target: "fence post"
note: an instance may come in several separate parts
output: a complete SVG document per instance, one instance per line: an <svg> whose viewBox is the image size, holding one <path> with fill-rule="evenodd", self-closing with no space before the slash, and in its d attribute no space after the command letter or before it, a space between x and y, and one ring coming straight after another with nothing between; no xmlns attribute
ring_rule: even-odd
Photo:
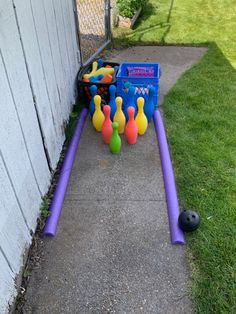
<svg viewBox="0 0 236 314"><path fill-rule="evenodd" d="M107 41L111 40L111 11L111 5L110 0L105 0L105 23L106 39Z"/></svg>
<svg viewBox="0 0 236 314"><path fill-rule="evenodd" d="M78 59L80 59L80 62L83 66L83 57L81 47L81 41L79 27L79 22L77 10L77 1L75 0L73 0L73 7L75 23L76 31L76 36L78 49L77 54Z"/></svg>

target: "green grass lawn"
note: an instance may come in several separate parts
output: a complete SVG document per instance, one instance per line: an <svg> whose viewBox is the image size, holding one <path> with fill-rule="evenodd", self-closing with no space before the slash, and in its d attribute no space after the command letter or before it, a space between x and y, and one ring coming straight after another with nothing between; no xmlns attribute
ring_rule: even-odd
<svg viewBox="0 0 236 314"><path fill-rule="evenodd" d="M200 62L182 76L165 99L163 107L168 136L177 182L177 186L182 208L194 208L201 214L201 228L187 237L190 264L192 269L192 294L196 313L236 313L236 0L198 0L194 1L184 0L169 1L165 0L150 0L134 30L128 30L120 29L115 31L115 43L120 44L143 44L154 43L169 44L208 45L208 51Z"/></svg>

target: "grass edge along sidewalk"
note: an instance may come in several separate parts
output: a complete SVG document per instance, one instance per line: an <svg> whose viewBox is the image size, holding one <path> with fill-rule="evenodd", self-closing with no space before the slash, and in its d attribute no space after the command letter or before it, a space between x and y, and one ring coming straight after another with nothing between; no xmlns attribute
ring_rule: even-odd
<svg viewBox="0 0 236 314"><path fill-rule="evenodd" d="M200 229L195 233L188 236L187 241L191 260L193 284L193 298L197 312L202 313L232 313L236 311L235 296L236 298L235 279L236 259L235 255L236 249L236 234L235 230L236 216L236 182L235 178L236 150L236 126L235 122L236 116L236 96L227 97L231 92L233 82L236 87L236 72L226 60L217 47L211 44L210 49L200 62L185 74L178 82L166 98L164 104L164 112L167 129L168 138L172 155L180 201L182 208L194 208L200 213L202 221ZM219 67L219 60L225 63L223 67ZM229 75L232 79L227 83ZM223 85L221 79L226 80Z"/></svg>
<svg viewBox="0 0 236 314"><path fill-rule="evenodd" d="M182 208L194 208L200 213L202 219L201 228L195 233L187 237L189 257L192 273L192 298L196 313L236 313L236 307L236 170L236 71L234 67L236 63L236 44L233 32L236 27L236 10L233 0L222 2L218 0L212 4L210 0L203 2L198 0L193 3L184 0L170 1L162 0L158 1L150 0L137 26L133 31L121 29L115 32L115 43L128 45L133 44L170 44L207 45L209 49L201 61L182 76L165 99L163 107L165 120L180 201Z"/></svg>

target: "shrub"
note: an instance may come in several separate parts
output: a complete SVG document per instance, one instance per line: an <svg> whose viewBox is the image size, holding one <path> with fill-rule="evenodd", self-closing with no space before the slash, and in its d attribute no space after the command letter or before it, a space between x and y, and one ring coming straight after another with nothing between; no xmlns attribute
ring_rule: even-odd
<svg viewBox="0 0 236 314"><path fill-rule="evenodd" d="M145 4L148 1L146 0L117 0L117 5L119 12L120 15L122 16L131 18L134 15L135 11Z"/></svg>

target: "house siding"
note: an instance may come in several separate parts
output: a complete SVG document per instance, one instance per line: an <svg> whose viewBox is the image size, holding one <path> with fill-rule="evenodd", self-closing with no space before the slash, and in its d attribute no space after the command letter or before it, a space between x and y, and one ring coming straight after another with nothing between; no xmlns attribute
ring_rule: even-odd
<svg viewBox="0 0 236 314"><path fill-rule="evenodd" d="M23 255L25 251L31 244L31 231L35 231L42 196L47 192L51 177L51 172L57 165L64 140L64 128L76 98L75 87L76 76L80 66L79 53L77 42L73 0L23 0L0 0L0 313L7 313L9 305L16 295L15 279L23 264Z"/></svg>

